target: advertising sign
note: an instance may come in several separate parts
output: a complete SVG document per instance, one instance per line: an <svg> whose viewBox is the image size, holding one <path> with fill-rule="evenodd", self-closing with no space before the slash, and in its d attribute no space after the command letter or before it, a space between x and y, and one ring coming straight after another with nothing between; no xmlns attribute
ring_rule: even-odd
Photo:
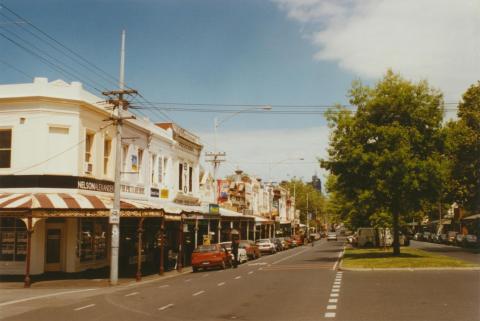
<svg viewBox="0 0 480 321"><path fill-rule="evenodd" d="M218 204L209 204L209 214L219 215L220 213L220 209Z"/></svg>

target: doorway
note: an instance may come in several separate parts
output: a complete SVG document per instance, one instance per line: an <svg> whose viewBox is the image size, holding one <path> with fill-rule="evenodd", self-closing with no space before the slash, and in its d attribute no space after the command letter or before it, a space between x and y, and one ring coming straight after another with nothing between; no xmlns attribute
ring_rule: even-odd
<svg viewBox="0 0 480 321"><path fill-rule="evenodd" d="M64 228L63 224L48 224L46 227L46 242L45 253L46 251L45 260L45 271L49 272L54 271L63 271L64 247Z"/></svg>

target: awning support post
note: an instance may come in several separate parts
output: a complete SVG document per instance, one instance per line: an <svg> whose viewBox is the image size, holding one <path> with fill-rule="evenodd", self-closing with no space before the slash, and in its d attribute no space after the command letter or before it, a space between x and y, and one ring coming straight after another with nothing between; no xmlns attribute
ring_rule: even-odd
<svg viewBox="0 0 480 321"><path fill-rule="evenodd" d="M177 270L178 272L182 272L182 268L183 268L182 264L183 258L183 226L184 224L183 215L182 215L179 226L179 241L177 259Z"/></svg>
<svg viewBox="0 0 480 321"><path fill-rule="evenodd" d="M247 223L246 234L246 239L249 240L249 235L250 225L250 221L245 222Z"/></svg>
<svg viewBox="0 0 480 321"><path fill-rule="evenodd" d="M217 228L218 236L218 243L222 242L221 241L221 220L219 217L218 222Z"/></svg>
<svg viewBox="0 0 480 321"><path fill-rule="evenodd" d="M141 274L142 256L142 244L143 226L144 218L140 218L138 225L137 234L138 241L137 256L137 265L136 280L137 282L141 281L142 273Z"/></svg>
<svg viewBox="0 0 480 321"><path fill-rule="evenodd" d="M31 238L33 231L32 222L32 218L30 217L28 218L27 229L27 251L26 258L25 273L24 284L24 288L29 288L31 285L30 271L31 253Z"/></svg>
<svg viewBox="0 0 480 321"><path fill-rule="evenodd" d="M195 227L194 229L195 233L194 238L194 245L196 249L198 245L198 232L199 228L198 221L198 217L196 217L195 222Z"/></svg>
<svg viewBox="0 0 480 321"><path fill-rule="evenodd" d="M160 260L159 275L163 275L164 273L164 264L165 244L165 240L164 236L165 232L165 217L163 217L161 218L160 237Z"/></svg>

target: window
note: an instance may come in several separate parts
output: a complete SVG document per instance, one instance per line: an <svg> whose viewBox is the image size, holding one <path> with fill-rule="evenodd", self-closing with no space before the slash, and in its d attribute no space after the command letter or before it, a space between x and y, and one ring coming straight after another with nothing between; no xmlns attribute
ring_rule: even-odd
<svg viewBox="0 0 480 321"><path fill-rule="evenodd" d="M138 173L141 173L143 157L144 150L140 148L138 150Z"/></svg>
<svg viewBox="0 0 480 321"><path fill-rule="evenodd" d="M85 143L85 170L84 168L85 173L92 173L93 171L93 152L94 134L92 133L88 133L86 134Z"/></svg>
<svg viewBox="0 0 480 321"><path fill-rule="evenodd" d="M112 143L111 139L107 138L104 141L104 162L103 167L104 175L108 175L109 171L109 169L111 150Z"/></svg>
<svg viewBox="0 0 480 321"><path fill-rule="evenodd" d="M152 185L156 185L156 171L155 173L156 165L156 161L158 161L157 157L154 153L151 158L151 183Z"/></svg>
<svg viewBox="0 0 480 321"><path fill-rule="evenodd" d="M123 171L125 171L127 167L127 159L129 147L129 145L122 145L122 167Z"/></svg>
<svg viewBox="0 0 480 321"><path fill-rule="evenodd" d="M192 192L193 188L193 183L192 185L193 177L193 169L190 165L189 170L189 192Z"/></svg>
<svg viewBox="0 0 480 321"><path fill-rule="evenodd" d="M107 257L107 240L106 238L108 230L108 225L105 219L80 218L78 226L78 238L77 255L80 259L80 262L100 260L105 260Z"/></svg>
<svg viewBox="0 0 480 321"><path fill-rule="evenodd" d="M10 129L1 129L0 132L0 168L10 168L11 166L11 158L12 136L12 130Z"/></svg>
<svg viewBox="0 0 480 321"><path fill-rule="evenodd" d="M178 188L181 192L183 188L183 163L180 162L179 165L179 184Z"/></svg>
<svg viewBox="0 0 480 321"><path fill-rule="evenodd" d="M14 218L0 218L0 261L25 261L27 249L27 233L25 224L21 220Z"/></svg>
<svg viewBox="0 0 480 321"><path fill-rule="evenodd" d="M158 183L161 184L163 183L164 169L164 158L160 156L158 158Z"/></svg>

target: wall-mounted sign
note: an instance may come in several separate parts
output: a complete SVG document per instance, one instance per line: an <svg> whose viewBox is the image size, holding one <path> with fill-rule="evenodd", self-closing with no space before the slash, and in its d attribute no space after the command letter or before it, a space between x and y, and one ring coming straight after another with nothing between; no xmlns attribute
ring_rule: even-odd
<svg viewBox="0 0 480 321"><path fill-rule="evenodd" d="M143 187L133 186L125 185L121 185L121 191L124 192L138 194L145 194L145 188Z"/></svg>
<svg viewBox="0 0 480 321"><path fill-rule="evenodd" d="M118 210L116 210L112 209L111 211L110 209L109 222L111 224L119 224L120 222L120 214Z"/></svg>
<svg viewBox="0 0 480 321"><path fill-rule="evenodd" d="M113 193L114 191L114 185L113 183L105 182L101 182L97 180L85 178L78 178L77 185L78 189L95 191Z"/></svg>
<svg viewBox="0 0 480 321"><path fill-rule="evenodd" d="M150 196L155 198L159 198L160 196L160 190L157 188L151 188L150 191Z"/></svg>
<svg viewBox="0 0 480 321"><path fill-rule="evenodd" d="M209 214L219 215L220 213L220 209L218 204L209 204Z"/></svg>
<svg viewBox="0 0 480 321"><path fill-rule="evenodd" d="M167 189L161 189L160 194L160 198L164 199L168 199L169 197L169 190Z"/></svg>

